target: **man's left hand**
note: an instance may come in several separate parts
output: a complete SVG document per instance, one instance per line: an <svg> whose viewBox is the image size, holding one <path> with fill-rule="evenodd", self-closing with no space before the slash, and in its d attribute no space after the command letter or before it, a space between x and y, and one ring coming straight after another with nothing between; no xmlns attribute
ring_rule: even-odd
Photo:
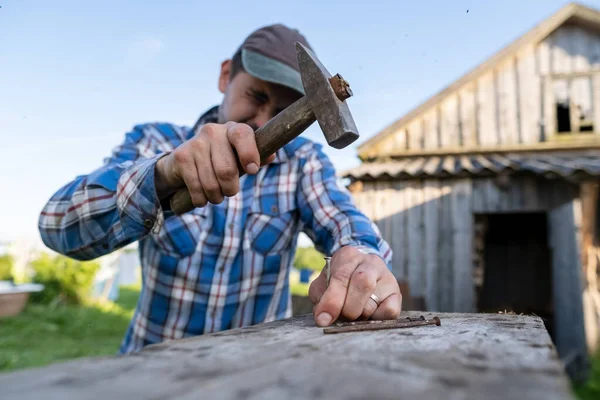
<svg viewBox="0 0 600 400"><path fill-rule="evenodd" d="M349 320L366 319L395 319L399 317L401 311L402 297L397 280L380 257L373 254L365 254L351 246L346 246L337 251L332 257L330 263L330 277L329 288L327 286L325 269L312 283L309 290L309 297L315 306L313 311L317 325L326 327L341 317ZM372 293L380 301L379 305L371 297Z"/></svg>

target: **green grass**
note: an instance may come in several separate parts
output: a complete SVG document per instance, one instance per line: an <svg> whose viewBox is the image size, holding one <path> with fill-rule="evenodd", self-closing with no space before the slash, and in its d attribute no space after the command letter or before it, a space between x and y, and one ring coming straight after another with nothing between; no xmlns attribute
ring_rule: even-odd
<svg viewBox="0 0 600 400"><path fill-rule="evenodd" d="M600 399L600 353L599 351L592 360L592 367L590 376L588 381L583 385L579 387L574 388L575 393L578 399L585 400L595 400Z"/></svg>
<svg viewBox="0 0 600 400"><path fill-rule="evenodd" d="M113 355L117 352L135 308L139 292L134 286L121 288L119 299L116 303L95 304L83 306L53 306L30 305L19 316L0 319L0 372L47 365L56 362L82 357L94 356Z"/></svg>

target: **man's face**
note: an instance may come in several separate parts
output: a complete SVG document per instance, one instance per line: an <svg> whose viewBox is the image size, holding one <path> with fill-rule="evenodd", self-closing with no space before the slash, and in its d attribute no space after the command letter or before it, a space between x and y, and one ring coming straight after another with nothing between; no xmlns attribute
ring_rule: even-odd
<svg viewBox="0 0 600 400"><path fill-rule="evenodd" d="M219 124L231 121L247 124L256 130L262 126L273 117L302 96L301 94L292 89L260 80L243 71L239 72L230 80L231 61L225 61L222 66L219 82L219 90L225 95L219 110Z"/></svg>

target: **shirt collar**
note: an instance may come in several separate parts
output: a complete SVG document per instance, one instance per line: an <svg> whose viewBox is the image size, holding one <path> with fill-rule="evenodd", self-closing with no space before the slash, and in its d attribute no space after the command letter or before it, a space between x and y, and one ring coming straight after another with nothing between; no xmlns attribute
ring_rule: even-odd
<svg viewBox="0 0 600 400"><path fill-rule="evenodd" d="M219 105L212 107L202 114L199 118L194 127L198 127L208 123L218 123L218 115ZM285 147L280 149L276 153L275 160L271 163L280 163L285 162L288 158ZM194 133L193 127L189 127L186 139L190 139Z"/></svg>

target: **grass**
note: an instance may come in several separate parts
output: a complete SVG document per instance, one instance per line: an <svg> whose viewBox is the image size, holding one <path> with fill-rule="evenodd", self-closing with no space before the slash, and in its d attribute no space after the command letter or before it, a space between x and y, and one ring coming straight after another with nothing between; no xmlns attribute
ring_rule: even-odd
<svg viewBox="0 0 600 400"><path fill-rule="evenodd" d="M574 392L578 399L583 400L595 400L600 399L600 352L598 352L592 360L592 364L591 373L588 381L584 385L574 388Z"/></svg>
<svg viewBox="0 0 600 400"><path fill-rule="evenodd" d="M134 311L139 292L136 287L122 287L117 303L94 304L83 306L56 306L30 305L20 315L0 320L0 372L47 365L56 362L82 357L111 355L116 354Z"/></svg>

